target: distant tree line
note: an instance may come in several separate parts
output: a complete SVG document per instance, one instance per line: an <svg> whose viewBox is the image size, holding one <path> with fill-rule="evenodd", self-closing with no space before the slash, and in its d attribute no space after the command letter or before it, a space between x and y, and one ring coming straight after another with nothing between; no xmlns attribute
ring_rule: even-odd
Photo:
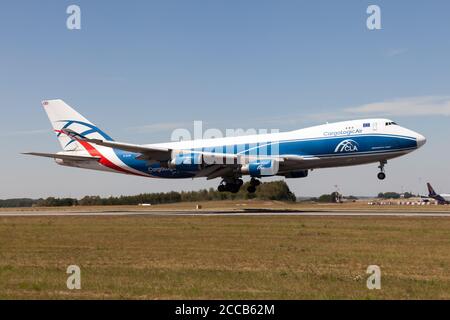
<svg viewBox="0 0 450 320"><path fill-rule="evenodd" d="M0 200L0 207L6 208L25 207L30 207L34 205L37 201L38 200L29 199L25 198L22 198L18 199L14 199Z"/></svg>
<svg viewBox="0 0 450 320"><path fill-rule="evenodd" d="M415 197L415 195L409 192L406 192L402 194L394 192L387 192L383 193L379 193L378 195L378 198L383 199L398 199L403 197L404 198L408 199L414 197Z"/></svg>
<svg viewBox="0 0 450 320"><path fill-rule="evenodd" d="M296 202L296 198L295 194L291 192L287 184L283 181L276 181L262 183L254 194L249 194L246 190L249 185L248 182L244 184L239 192L235 194L224 192L219 192L213 188L196 191L180 192L148 193L130 196L107 197L105 198L98 196L86 196L81 199L65 198L57 198L51 197L44 199L18 199L0 200L0 207L30 207L34 206L39 207L81 206L125 205L152 204L161 204L183 202L205 201L218 200L239 200L248 199L271 200Z"/></svg>
<svg viewBox="0 0 450 320"><path fill-rule="evenodd" d="M196 191L155 193L147 193L130 196L107 197L93 196L86 196L81 199L49 197L45 199L29 199L25 198L15 199L0 200L0 208L27 207L50 207L73 206L92 206L119 205L160 204L183 202L233 200L244 200L249 199L270 200L295 202L296 198L295 194L291 192L287 184L283 181L263 182L258 188L256 193L250 195L246 190L250 183L245 183L237 194L227 193L222 193L213 188ZM324 203L334 203L339 201L339 194L336 192L328 194L324 194L318 197L310 198L309 201ZM378 198L383 199L398 199L402 197L407 199L416 196L408 192L402 194L394 192L378 193ZM346 200L356 200L357 198L353 196L348 196Z"/></svg>

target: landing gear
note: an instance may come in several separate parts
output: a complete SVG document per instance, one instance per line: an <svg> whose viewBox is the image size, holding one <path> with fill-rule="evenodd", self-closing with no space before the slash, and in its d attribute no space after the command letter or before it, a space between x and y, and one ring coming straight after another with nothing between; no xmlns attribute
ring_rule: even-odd
<svg viewBox="0 0 450 320"><path fill-rule="evenodd" d="M257 179L253 178L250 180L250 184L255 186L256 187L260 185L261 183L261 181Z"/></svg>
<svg viewBox="0 0 450 320"><path fill-rule="evenodd" d="M218 191L221 192L228 192L235 193L239 192L239 191L243 184L243 180L239 178L224 178L218 187ZM249 193L255 193L257 188L261 183L258 179L254 178L253 177L250 181L250 185L246 188Z"/></svg>
<svg viewBox="0 0 450 320"><path fill-rule="evenodd" d="M221 192L228 192L235 193L239 192L240 189L243 184L243 180L241 179L224 179L218 187L218 191Z"/></svg>
<svg viewBox="0 0 450 320"><path fill-rule="evenodd" d="M250 181L250 185L247 189L248 192L251 193L255 193L256 191L256 187L260 185L261 183L260 181L254 178L253 177Z"/></svg>
<svg viewBox="0 0 450 320"><path fill-rule="evenodd" d="M386 177L386 173L385 175L384 168L385 164L387 164L387 161L385 160L381 161L380 160L380 165L377 167L381 170L380 171L377 176L379 180L384 180Z"/></svg>
<svg viewBox="0 0 450 320"><path fill-rule="evenodd" d="M386 178L386 174L383 172L379 172L377 176L379 180L384 180Z"/></svg>

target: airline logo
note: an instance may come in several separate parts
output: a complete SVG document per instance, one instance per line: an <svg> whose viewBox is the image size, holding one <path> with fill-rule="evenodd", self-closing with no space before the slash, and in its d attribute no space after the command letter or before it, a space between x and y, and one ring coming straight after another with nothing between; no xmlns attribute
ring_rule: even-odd
<svg viewBox="0 0 450 320"><path fill-rule="evenodd" d="M331 131L327 131L322 134L327 137L331 136L335 137L338 136L348 136L352 135L361 134L363 130L361 129L351 129L347 130Z"/></svg>
<svg viewBox="0 0 450 320"><path fill-rule="evenodd" d="M350 152L354 152L358 151L359 145L356 141L350 139L346 139L346 140L341 141L336 147L334 151L336 153Z"/></svg>

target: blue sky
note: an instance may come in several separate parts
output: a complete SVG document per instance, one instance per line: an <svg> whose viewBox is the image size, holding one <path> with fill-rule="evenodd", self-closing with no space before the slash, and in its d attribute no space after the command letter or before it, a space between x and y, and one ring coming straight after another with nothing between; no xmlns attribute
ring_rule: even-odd
<svg viewBox="0 0 450 320"><path fill-rule="evenodd" d="M336 184L346 194L375 194L381 191L400 190L426 193L424 182L431 181L437 190L450 191L449 169L450 101L450 3L446 1L255 1L11 1L3 3L0 18L1 57L0 62L0 92L1 96L0 141L2 147L0 197L81 196L88 194L112 195L215 187L219 181L163 181L59 167L50 160L26 157L18 154L23 151L58 151L59 147L40 104L43 99L62 98L117 140L138 143L167 142L173 129L181 126L192 128L193 120L203 120L206 128L261 128L289 130L336 120L380 116L392 118L409 128L422 133L429 139L427 145L415 153L390 162L387 167L388 180L380 182L376 179L377 165L315 171L306 179L287 181L297 195L316 195L333 191ZM82 14L82 30L70 31L66 28L66 7L71 4L80 5ZM382 30L370 31L366 28L366 8L371 3L381 7Z"/></svg>

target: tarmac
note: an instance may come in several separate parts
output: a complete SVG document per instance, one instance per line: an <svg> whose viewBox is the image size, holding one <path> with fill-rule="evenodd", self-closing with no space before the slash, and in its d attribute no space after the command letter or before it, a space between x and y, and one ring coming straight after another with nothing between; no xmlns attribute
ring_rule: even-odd
<svg viewBox="0 0 450 320"><path fill-rule="evenodd" d="M397 212L375 211L371 210L363 211L307 211L285 210L281 211L275 210L267 210L251 209L253 210L231 211L210 211L206 210L190 211L131 211L119 211L105 210L88 212L90 211L0 211L0 217L77 217L120 216L257 216L293 216L342 217L418 217L422 218L435 217L441 217L450 218L450 212L446 211L409 212L401 211Z"/></svg>

